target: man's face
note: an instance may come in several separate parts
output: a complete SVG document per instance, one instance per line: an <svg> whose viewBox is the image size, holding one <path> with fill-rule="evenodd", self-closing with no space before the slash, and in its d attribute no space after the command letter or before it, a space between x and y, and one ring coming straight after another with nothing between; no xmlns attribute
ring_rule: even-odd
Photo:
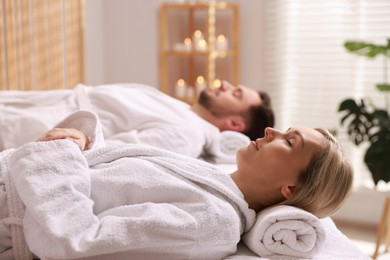
<svg viewBox="0 0 390 260"><path fill-rule="evenodd" d="M199 100L199 104L203 106L209 110L213 115L217 117L221 117L231 115L235 115L244 113L248 111L250 107L254 106L261 105L261 99L258 93L254 90L250 88L240 85L235 86L230 83L226 81L222 81L221 87L217 88L212 88L203 90L200 94Z"/></svg>

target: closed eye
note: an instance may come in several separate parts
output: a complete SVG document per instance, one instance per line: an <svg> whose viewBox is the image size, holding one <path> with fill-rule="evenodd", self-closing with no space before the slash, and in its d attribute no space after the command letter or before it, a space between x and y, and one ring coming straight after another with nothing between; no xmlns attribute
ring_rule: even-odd
<svg viewBox="0 0 390 260"><path fill-rule="evenodd" d="M285 140L290 147L294 146L293 145L289 138L286 138Z"/></svg>
<svg viewBox="0 0 390 260"><path fill-rule="evenodd" d="M301 132L300 132L296 130L292 130L291 132L296 136L299 137L301 143L301 147L303 148L305 143L304 137L302 136ZM286 133L290 132L291 128L289 128L286 132ZM288 141L291 143L292 146L294 144L290 141Z"/></svg>
<svg viewBox="0 0 390 260"><path fill-rule="evenodd" d="M242 91L243 93L242 89L237 87L234 91L233 94L236 98L241 99L242 97Z"/></svg>

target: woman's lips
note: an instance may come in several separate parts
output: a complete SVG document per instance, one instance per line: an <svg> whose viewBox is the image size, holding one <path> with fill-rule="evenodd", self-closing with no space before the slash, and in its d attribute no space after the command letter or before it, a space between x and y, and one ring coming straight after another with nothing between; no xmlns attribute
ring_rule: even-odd
<svg viewBox="0 0 390 260"><path fill-rule="evenodd" d="M257 142L255 141L251 141L251 144L256 148L254 149L259 150L258 147Z"/></svg>

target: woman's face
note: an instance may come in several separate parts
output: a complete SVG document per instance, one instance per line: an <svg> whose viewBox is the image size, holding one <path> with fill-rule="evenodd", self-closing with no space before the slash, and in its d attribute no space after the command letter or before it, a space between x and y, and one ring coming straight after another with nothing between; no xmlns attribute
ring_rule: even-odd
<svg viewBox="0 0 390 260"><path fill-rule="evenodd" d="M284 132L280 132L271 128L266 128L264 137L251 142L248 146L240 149L237 154L237 165L239 170L246 180L260 187L267 185L268 188L272 187L279 189L284 185L295 186L299 173L308 166L310 160L315 152L325 147L325 137L319 132L310 128L291 128Z"/></svg>

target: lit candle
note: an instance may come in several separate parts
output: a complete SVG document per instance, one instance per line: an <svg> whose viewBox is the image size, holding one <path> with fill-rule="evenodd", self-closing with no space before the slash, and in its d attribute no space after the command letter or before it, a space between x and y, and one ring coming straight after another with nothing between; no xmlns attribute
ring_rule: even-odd
<svg viewBox="0 0 390 260"><path fill-rule="evenodd" d="M177 83L175 87L175 96L178 98L185 98L186 94L187 85L186 84L184 80L183 79L179 79L177 82Z"/></svg>
<svg viewBox="0 0 390 260"><path fill-rule="evenodd" d="M184 42L179 42L174 44L174 50L177 51L191 51L192 49L192 40L189 38L185 38Z"/></svg>
<svg viewBox="0 0 390 260"><path fill-rule="evenodd" d="M203 39L203 36L201 31L200 30L196 30L194 33L193 38L194 44L197 44L200 39Z"/></svg>
<svg viewBox="0 0 390 260"><path fill-rule="evenodd" d="M192 49L192 40L189 38L185 38L184 43L184 50L189 51L193 50Z"/></svg>
<svg viewBox="0 0 390 260"><path fill-rule="evenodd" d="M221 81L219 79L215 79L213 83L213 85L216 89L217 88L221 87Z"/></svg>
<svg viewBox="0 0 390 260"><path fill-rule="evenodd" d="M205 80L203 76L198 76L196 80L196 91L198 96L202 90L205 89L206 85L205 84Z"/></svg>
<svg viewBox="0 0 390 260"><path fill-rule="evenodd" d="M228 48L228 42L227 38L224 35L220 34L222 35L218 35L216 45L217 50L222 51L226 51Z"/></svg>
<svg viewBox="0 0 390 260"><path fill-rule="evenodd" d="M195 49L199 51L203 51L207 50L207 43L204 38L202 32L200 30L196 30L194 33L193 38L193 44Z"/></svg>
<svg viewBox="0 0 390 260"><path fill-rule="evenodd" d="M197 47L198 50L201 51L206 51L207 49L207 43L204 39L200 39L202 40L199 40Z"/></svg>

